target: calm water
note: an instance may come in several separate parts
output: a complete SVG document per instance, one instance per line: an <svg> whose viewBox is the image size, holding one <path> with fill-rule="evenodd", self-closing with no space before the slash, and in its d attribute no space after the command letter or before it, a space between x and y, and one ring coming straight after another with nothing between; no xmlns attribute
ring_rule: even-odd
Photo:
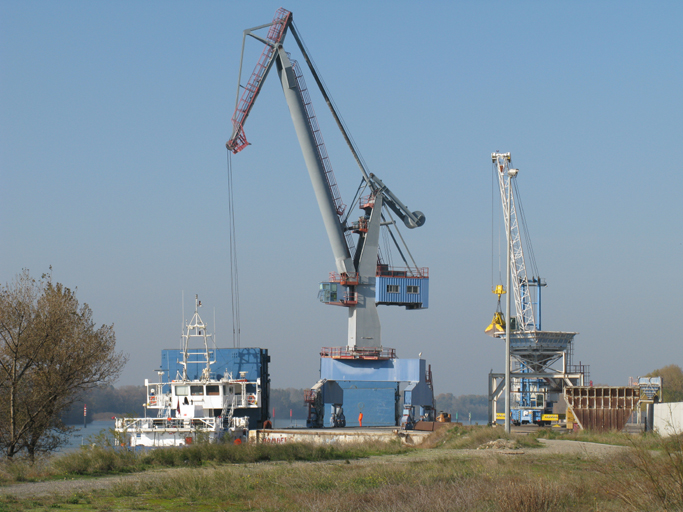
<svg viewBox="0 0 683 512"><path fill-rule="evenodd" d="M60 448L59 452L67 452L79 449L80 446L88 444L87 439L91 436L97 435L103 431L107 431L111 428L114 428L114 420L100 420L89 423L86 429L82 424L78 425L71 425L76 428L71 435L67 444ZM306 424L306 419L280 419L276 418L273 423L274 428L283 428L294 427L305 428ZM472 418L472 424L486 424L486 419L476 418ZM465 424L469 424L466 416L463 422L463 418L458 418Z"/></svg>
<svg viewBox="0 0 683 512"><path fill-rule="evenodd" d="M75 429L70 436L68 443L59 449L59 452L67 452L79 449L80 446L88 444L87 440L91 436L97 435L103 431L107 431L115 425L114 420L103 420L99 421L94 421L88 424L87 428L83 428L83 424L77 425L72 425ZM284 428L294 426L301 427L305 427L306 419L292 420L288 419L276 419L274 423L274 427L279 428Z"/></svg>
<svg viewBox="0 0 683 512"><path fill-rule="evenodd" d="M106 431L110 428L114 428L114 420L102 420L98 421L94 421L88 424L87 428L83 428L83 424L77 425L72 425L75 429L70 436L68 443L59 449L60 452L66 452L78 449L81 445L86 444L88 437L98 434L104 430Z"/></svg>

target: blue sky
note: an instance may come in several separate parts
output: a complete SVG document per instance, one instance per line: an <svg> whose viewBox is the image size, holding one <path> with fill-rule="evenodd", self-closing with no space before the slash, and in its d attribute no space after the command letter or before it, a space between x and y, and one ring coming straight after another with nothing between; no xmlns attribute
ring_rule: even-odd
<svg viewBox="0 0 683 512"><path fill-rule="evenodd" d="M289 9L370 168L410 207L425 212L427 224L404 235L419 265L430 267L430 309L423 311L381 308L384 346L395 347L400 357L424 356L433 367L436 392L485 394L489 369L503 371L503 345L482 333L496 308L492 287L492 206L490 153L511 151L540 273L549 283L544 292L543 328L578 332L574 361L590 365L593 382L616 385L670 363L683 365L682 331L678 326L683 305L683 187L679 178L683 109L683 6L677 2L290 2L0 2L0 282L7 283L25 267L36 277L52 266L54 279L78 290L78 298L92 307L97 323L114 323L120 349L131 356L118 384L140 384L159 365L161 349L179 346L183 292L187 317L195 292L202 298L204 319L213 325L214 306L218 345L231 346L228 216L225 142L230 134L243 29L269 22L278 6ZM270 349L272 387L307 387L317 382L319 347L346 344L346 311L317 302L317 286L335 266L279 83L271 75L245 127L251 146L233 158L243 345ZM342 196L349 202L361 177L319 95L313 97ZM262 46L251 40L245 58L245 76L252 70ZM299 57L290 37L284 47Z"/></svg>

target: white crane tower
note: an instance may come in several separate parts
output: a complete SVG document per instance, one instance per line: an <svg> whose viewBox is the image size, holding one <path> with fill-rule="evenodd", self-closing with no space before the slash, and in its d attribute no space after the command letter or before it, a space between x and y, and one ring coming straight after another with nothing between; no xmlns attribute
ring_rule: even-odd
<svg viewBox="0 0 683 512"><path fill-rule="evenodd" d="M577 332L541 331L541 290L546 282L538 276L528 276L522 234L525 229L525 224L516 183L518 169L513 168L511 154L494 152L491 156L494 171L498 181L505 225L508 250L511 287L514 299L515 316L504 320L509 323L510 358L515 367L510 374L513 411L531 407L530 389L538 390L544 398L533 398L533 408L542 410L557 400L564 385L583 384L585 368L571 364L572 343ZM489 373L489 413L491 422L496 422L496 401L505 388L505 374ZM503 317L496 313L494 320L486 332L500 339L506 339L505 324L500 322ZM509 291L499 285L492 291L499 296ZM528 250L532 249L526 232Z"/></svg>

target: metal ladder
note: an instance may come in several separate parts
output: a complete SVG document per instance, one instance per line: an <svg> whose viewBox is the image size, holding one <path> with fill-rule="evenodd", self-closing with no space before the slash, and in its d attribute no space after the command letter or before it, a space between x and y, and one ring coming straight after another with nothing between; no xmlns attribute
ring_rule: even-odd
<svg viewBox="0 0 683 512"><path fill-rule="evenodd" d="M341 222L346 207L341 197L325 144L305 81L302 71L297 61L293 60L292 65L297 81L299 94L303 104L309 126L315 139L315 144L317 153L324 170L325 178L338 216ZM345 237L351 254L353 254L355 245L350 231L345 231Z"/></svg>
<svg viewBox="0 0 683 512"><path fill-rule="evenodd" d="M245 148L248 144L244 131L243 124L246 117L251 108L258 93L272 55L275 50L275 45L266 44L257 64L244 90L232 119L233 126L236 134L236 143L233 152L236 153ZM266 38L274 43L279 43L284 35L285 30L288 24L291 13L281 8L277 11Z"/></svg>

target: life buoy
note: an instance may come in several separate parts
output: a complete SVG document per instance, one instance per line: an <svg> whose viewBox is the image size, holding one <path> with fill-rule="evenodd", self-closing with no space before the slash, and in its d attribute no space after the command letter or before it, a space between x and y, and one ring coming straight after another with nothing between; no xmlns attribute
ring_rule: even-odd
<svg viewBox="0 0 683 512"><path fill-rule="evenodd" d="M149 398L150 407L151 406L156 406L157 404L157 399L155 395L151 395Z"/></svg>
<svg viewBox="0 0 683 512"><path fill-rule="evenodd" d="M247 403L250 405L255 405L257 401L257 399L256 395L251 394L247 396Z"/></svg>

